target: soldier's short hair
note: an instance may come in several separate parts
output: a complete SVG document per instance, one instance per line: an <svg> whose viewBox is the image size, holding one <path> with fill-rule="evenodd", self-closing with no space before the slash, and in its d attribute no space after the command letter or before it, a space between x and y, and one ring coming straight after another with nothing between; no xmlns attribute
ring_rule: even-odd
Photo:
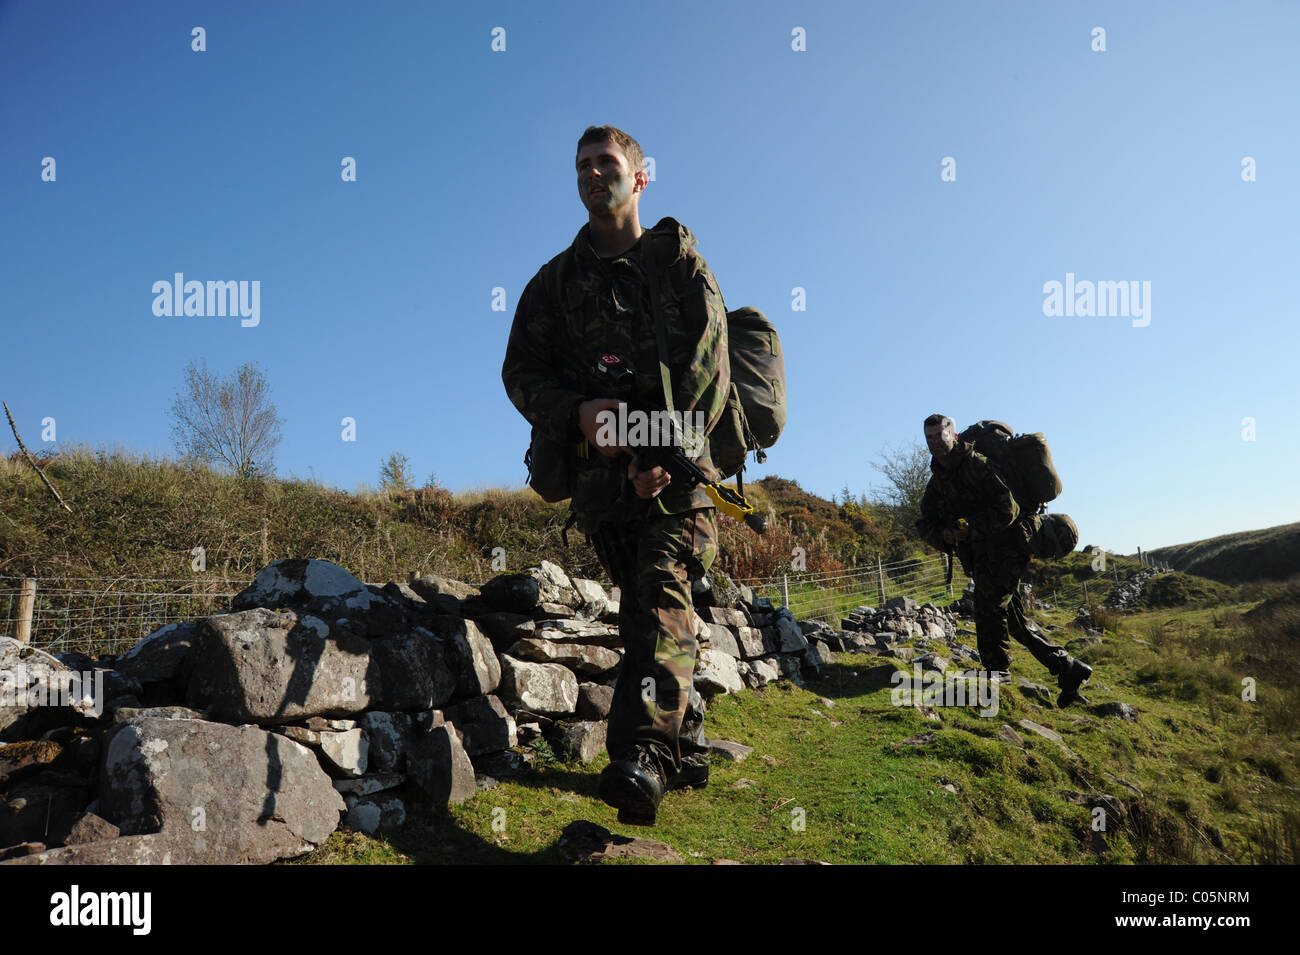
<svg viewBox="0 0 1300 955"><path fill-rule="evenodd" d="M927 429L936 425L941 426L944 430L950 429L955 430L955 424L951 418L941 414L935 413L927 417L924 422L923 427Z"/></svg>
<svg viewBox="0 0 1300 955"><path fill-rule="evenodd" d="M613 142L621 147L627 159L632 174L643 170L645 164L643 151L638 142L624 131L612 126L605 125L599 127L591 126L586 129L578 141L575 157L575 167L577 163L577 155L585 146L597 143Z"/></svg>

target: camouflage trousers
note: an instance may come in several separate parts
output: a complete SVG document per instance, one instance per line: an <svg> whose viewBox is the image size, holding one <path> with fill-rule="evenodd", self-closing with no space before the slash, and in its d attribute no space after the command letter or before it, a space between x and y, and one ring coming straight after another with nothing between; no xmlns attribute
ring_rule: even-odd
<svg viewBox="0 0 1300 955"><path fill-rule="evenodd" d="M703 732L704 703L692 685L698 646L697 618L692 601L691 581L704 575L717 557L717 535L712 507L673 515L653 515L621 524L602 523L589 538L602 564L620 590L620 630L625 652L609 715L607 747L611 760L627 758L638 744L652 749L667 774L681 771L683 759L697 762L707 750Z"/></svg>
<svg viewBox="0 0 1300 955"><path fill-rule="evenodd" d="M1016 549L1008 547L993 550L974 556L975 601L975 616L978 650L982 666L988 670L1008 670L1011 663L1009 635L1026 647L1054 676L1058 676L1069 667L1072 659L1065 649L1050 642L1026 616L1019 585L1028 565L1028 558Z"/></svg>

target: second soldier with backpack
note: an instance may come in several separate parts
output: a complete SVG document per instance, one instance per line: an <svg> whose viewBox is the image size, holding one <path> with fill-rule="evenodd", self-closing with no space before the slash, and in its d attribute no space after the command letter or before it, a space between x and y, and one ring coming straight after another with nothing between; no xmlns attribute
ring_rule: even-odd
<svg viewBox="0 0 1300 955"><path fill-rule="evenodd" d="M1077 544L1078 530L1066 515L1033 513L1061 490L1042 435L1013 436L1000 422L981 422L959 435L951 418L937 414L925 418L924 431L932 457L932 475L922 498L918 533L935 548L957 555L975 582L975 615L978 650L983 668L1006 680L1011 662L1009 636L1025 646L1057 679L1061 688L1057 706L1065 707L1077 699L1080 686L1091 676L1091 668L1048 640L1026 617L1019 586L1032 556L1063 556ZM976 450L979 442L995 460Z"/></svg>

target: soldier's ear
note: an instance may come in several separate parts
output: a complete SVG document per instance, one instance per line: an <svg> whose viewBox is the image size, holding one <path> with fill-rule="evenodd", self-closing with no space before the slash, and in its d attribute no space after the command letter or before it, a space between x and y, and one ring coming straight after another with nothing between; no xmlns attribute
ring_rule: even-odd
<svg viewBox="0 0 1300 955"><path fill-rule="evenodd" d="M636 173L635 178L635 185L634 194L642 192L648 187L649 179L648 173L643 169Z"/></svg>

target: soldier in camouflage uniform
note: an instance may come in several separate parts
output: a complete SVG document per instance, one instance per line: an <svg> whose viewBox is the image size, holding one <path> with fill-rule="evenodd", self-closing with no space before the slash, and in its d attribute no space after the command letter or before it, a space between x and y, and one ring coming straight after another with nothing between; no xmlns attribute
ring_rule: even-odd
<svg viewBox="0 0 1300 955"><path fill-rule="evenodd" d="M718 554L714 509L702 486L688 490L659 467L642 470L634 453L602 436L596 415L626 404L645 411L666 409L645 256L653 256L664 320L674 410L712 430L725 410L730 381L725 301L689 230L667 217L647 231L639 225L638 202L648 182L641 148L625 133L612 127L591 127L578 142L578 192L590 216L570 247L537 272L520 297L501 374L510 400L538 430L575 450L577 464L571 500L573 515L620 591L620 627L625 653L609 719L607 748L612 762L599 781L602 799L619 809L621 821L652 823L663 792L678 785L703 785L708 778L701 722L704 706L692 687L698 626L691 596L691 580L703 576ZM719 478L705 441L694 461L713 479ZM632 373L615 382L608 373L610 356Z"/></svg>
<svg viewBox="0 0 1300 955"><path fill-rule="evenodd" d="M983 667L1005 680L1011 661L1008 634L1022 644L1057 678L1062 690L1057 704L1063 707L1077 699L1079 687L1091 676L1091 668L1045 638L1036 626L1027 621L1019 587L1030 560L1031 515L1022 515L1012 493L989 461L969 444L958 440L953 420L937 413L924 420L925 434L932 455L931 476L921 502L922 516L915 525L922 538L938 549L956 554L975 582L975 615L978 650Z"/></svg>

